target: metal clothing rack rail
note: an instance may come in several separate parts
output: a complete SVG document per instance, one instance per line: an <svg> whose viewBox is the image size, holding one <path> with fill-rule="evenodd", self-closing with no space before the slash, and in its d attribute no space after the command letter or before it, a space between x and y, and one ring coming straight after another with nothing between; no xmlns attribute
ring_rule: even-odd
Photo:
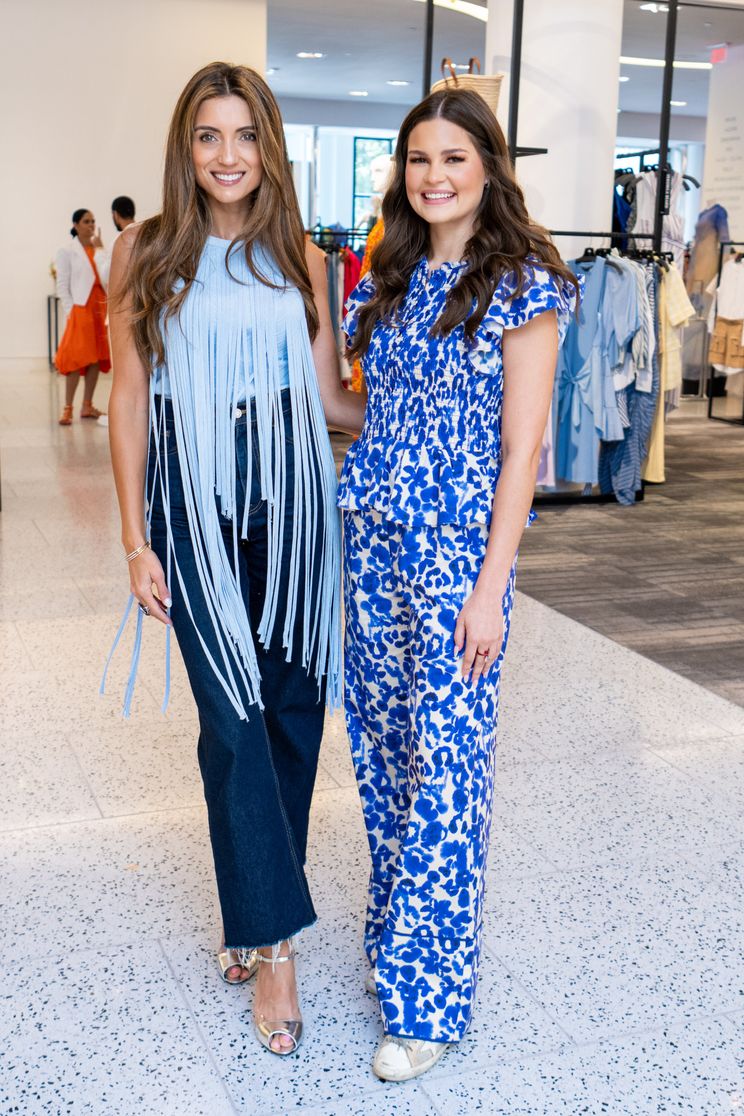
<svg viewBox="0 0 744 1116"><path fill-rule="evenodd" d="M536 494L533 500L533 506L564 506L580 504L584 505L611 504L617 503L614 493L602 493L586 492L586 487L580 491L559 491L552 493L544 493ZM611 232L593 232L579 231L549 230L551 237L602 238L611 240L615 234ZM628 234L629 239L653 240L653 236L649 234ZM642 481L641 489L636 492L636 502L642 502L644 498L644 485Z"/></svg>
<svg viewBox="0 0 744 1116"><path fill-rule="evenodd" d="M633 158L640 158L641 162L640 167L641 170L649 169L645 167L645 157L654 155L658 156L660 153L658 146L657 148L631 152L624 152L616 154L615 159L615 163L621 163L625 160Z"/></svg>
<svg viewBox="0 0 744 1116"><path fill-rule="evenodd" d="M712 414L714 398L721 398L721 396L713 396L713 384L716 380L716 373L709 361L708 401L707 417L711 420L726 423L732 425L744 425L744 405L741 418L733 418ZM722 241L719 247L719 258L717 278L717 287L720 286L721 277L723 268L725 248L744 247L744 241ZM725 382L726 376L721 377Z"/></svg>
<svg viewBox="0 0 744 1116"><path fill-rule="evenodd" d="M370 230L368 226L363 227L342 229L330 228L317 225L310 229L306 229L306 233L314 243L327 252L337 252L347 247L353 250L365 243L369 235Z"/></svg>

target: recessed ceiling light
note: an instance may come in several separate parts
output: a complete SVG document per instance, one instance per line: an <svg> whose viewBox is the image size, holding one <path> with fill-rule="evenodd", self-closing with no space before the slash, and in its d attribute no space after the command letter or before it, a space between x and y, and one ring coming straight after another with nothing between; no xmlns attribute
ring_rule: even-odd
<svg viewBox="0 0 744 1116"><path fill-rule="evenodd" d="M624 83L629 81L631 79L627 76L625 76L621 75L619 78L619 82Z"/></svg>
<svg viewBox="0 0 744 1116"><path fill-rule="evenodd" d="M277 67L271 67L266 70L266 76L270 76L276 73L278 69Z"/></svg>
<svg viewBox="0 0 744 1116"><path fill-rule="evenodd" d="M395 87L404 87L410 85L410 81L400 80L390 80L386 82L387 85Z"/></svg>
<svg viewBox="0 0 744 1116"><path fill-rule="evenodd" d="M668 4L662 3L645 3L640 5L640 10L651 12L655 14L660 13L665 13L669 11L669 7Z"/></svg>
<svg viewBox="0 0 744 1116"><path fill-rule="evenodd" d="M301 59L319 59L324 57L324 54L321 52L308 52L302 51L297 53L297 57Z"/></svg>
<svg viewBox="0 0 744 1116"><path fill-rule="evenodd" d="M620 56L620 63L624 65L638 66L660 68L664 68L665 64L664 59L644 58L640 57ZM712 69L712 63L706 62L678 61L676 59L673 63L674 69L708 70Z"/></svg>
<svg viewBox="0 0 744 1116"><path fill-rule="evenodd" d="M362 90L352 90L348 92L350 96L361 97L365 97L369 96L368 91Z"/></svg>
<svg viewBox="0 0 744 1116"><path fill-rule="evenodd" d="M688 103L687 101L675 100L671 100L669 105L676 107L685 107Z"/></svg>

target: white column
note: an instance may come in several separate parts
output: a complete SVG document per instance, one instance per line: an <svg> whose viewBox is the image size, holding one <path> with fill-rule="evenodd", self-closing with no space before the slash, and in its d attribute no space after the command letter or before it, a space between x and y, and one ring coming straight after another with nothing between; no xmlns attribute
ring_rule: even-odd
<svg viewBox="0 0 744 1116"><path fill-rule="evenodd" d="M548 154L518 158L517 171L532 216L550 229L602 231L611 229L614 156L618 109L623 0L525 0L517 143L522 146L548 148ZM507 133L512 33L513 0L489 0L486 49L487 71L507 73L498 116ZM565 259L581 251L586 242L561 238L556 243Z"/></svg>
<svg viewBox="0 0 744 1116"><path fill-rule="evenodd" d="M714 65L710 78L702 201L701 210L717 203L727 209L731 237L735 240L744 240L744 112L741 93L744 86L744 46L730 47L725 62Z"/></svg>
<svg viewBox="0 0 744 1116"><path fill-rule="evenodd" d="M39 357L46 351L45 299L55 289L47 271L58 247L69 240L70 214L80 206L90 207L102 229L104 245L109 247L114 231L109 204L120 193L134 197L138 217L148 217L160 207L163 151L168 124L178 95L192 74L210 61L240 62L263 72L266 62L266 0L78 0L3 0L3 27L0 36L0 67L6 92L5 152L0 217L3 265L0 275L0 303L3 325L0 335L0 357Z"/></svg>

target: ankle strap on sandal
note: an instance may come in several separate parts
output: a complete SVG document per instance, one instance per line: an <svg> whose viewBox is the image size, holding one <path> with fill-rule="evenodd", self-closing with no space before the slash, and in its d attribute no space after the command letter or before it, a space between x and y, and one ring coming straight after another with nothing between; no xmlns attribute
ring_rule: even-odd
<svg viewBox="0 0 744 1116"><path fill-rule="evenodd" d="M258 957L260 962L276 965L278 963L283 963L294 960L296 956L296 951L293 940L287 938L288 949L288 953L282 957L279 953L283 943L281 942L274 944L271 948L272 951L270 956L266 956L258 950Z"/></svg>

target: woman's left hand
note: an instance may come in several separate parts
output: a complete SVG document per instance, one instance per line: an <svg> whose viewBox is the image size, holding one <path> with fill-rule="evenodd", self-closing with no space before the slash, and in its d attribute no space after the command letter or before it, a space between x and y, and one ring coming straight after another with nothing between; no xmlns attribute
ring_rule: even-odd
<svg viewBox="0 0 744 1116"><path fill-rule="evenodd" d="M455 649L458 654L464 649L462 660L462 677L475 682L482 675L488 675L500 652L503 640L504 622L502 607L502 596L481 590L477 586L467 600L459 614L455 629L454 637Z"/></svg>

